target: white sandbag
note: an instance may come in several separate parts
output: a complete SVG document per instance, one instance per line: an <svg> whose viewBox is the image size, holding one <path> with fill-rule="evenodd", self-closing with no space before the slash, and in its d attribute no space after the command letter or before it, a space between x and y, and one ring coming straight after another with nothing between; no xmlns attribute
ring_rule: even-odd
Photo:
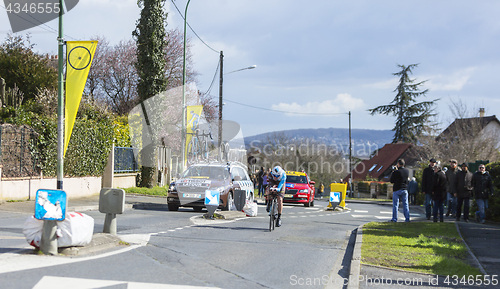
<svg viewBox="0 0 500 289"><path fill-rule="evenodd" d="M42 234L43 226L43 221L41 220L36 219L34 216L30 216L24 223L23 232L28 243L28 244L38 248L40 247L41 238Z"/></svg>
<svg viewBox="0 0 500 289"><path fill-rule="evenodd" d="M66 213L65 221L57 221L57 247L84 246L90 243L93 235L94 219L88 215L77 212ZM24 225L23 232L28 243L33 246L39 248L41 240L44 221L35 218L31 216L25 221Z"/></svg>
<svg viewBox="0 0 500 289"><path fill-rule="evenodd" d="M246 216L253 217L257 216L258 211L258 207L257 203L253 202L247 202L243 209L244 213L245 211Z"/></svg>
<svg viewBox="0 0 500 289"><path fill-rule="evenodd" d="M66 214L65 220L57 222L58 230L58 247L80 246L84 246L90 243L92 239L93 233L94 223L94 219L88 215L77 212L71 212Z"/></svg>

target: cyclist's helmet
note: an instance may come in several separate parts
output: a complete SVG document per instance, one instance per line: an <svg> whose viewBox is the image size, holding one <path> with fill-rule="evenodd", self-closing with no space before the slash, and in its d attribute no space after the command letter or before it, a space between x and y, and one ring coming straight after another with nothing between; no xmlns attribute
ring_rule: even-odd
<svg viewBox="0 0 500 289"><path fill-rule="evenodd" d="M272 170L271 172L273 177L278 178L282 175L283 169L279 166L275 166Z"/></svg>

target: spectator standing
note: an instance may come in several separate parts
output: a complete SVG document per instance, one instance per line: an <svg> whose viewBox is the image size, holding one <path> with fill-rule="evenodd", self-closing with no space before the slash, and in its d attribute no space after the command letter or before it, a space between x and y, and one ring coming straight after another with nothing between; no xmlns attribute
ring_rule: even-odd
<svg viewBox="0 0 500 289"><path fill-rule="evenodd" d="M264 196L263 185L263 176L265 172L263 167L261 167L257 174L258 182L258 196Z"/></svg>
<svg viewBox="0 0 500 289"><path fill-rule="evenodd" d="M433 222L437 222L439 216L440 223L444 221L444 202L446 199L446 176L442 169L440 164L436 163L434 167L434 185L433 189L432 198L434 202L433 211Z"/></svg>
<svg viewBox="0 0 500 289"><path fill-rule="evenodd" d="M450 213L452 217L456 217L456 209L457 199L456 195L457 195L455 180L456 174L461 170L458 166L457 160L451 158L450 163L450 169L447 170L445 174L446 175L447 187L447 208L446 217L450 216Z"/></svg>
<svg viewBox="0 0 500 289"><path fill-rule="evenodd" d="M319 194L320 198L323 198L324 188L323 182L322 184L321 182L319 189Z"/></svg>
<svg viewBox="0 0 500 289"><path fill-rule="evenodd" d="M415 177L412 177L411 181L409 183L408 187L408 191L410 199L409 203L412 205L416 205L416 198L419 188L418 189L418 184Z"/></svg>
<svg viewBox="0 0 500 289"><path fill-rule="evenodd" d="M265 192L268 185L268 172L267 172L264 170L262 178L263 180L263 196L265 196Z"/></svg>
<svg viewBox="0 0 500 289"><path fill-rule="evenodd" d="M433 158L429 160L429 165L428 167L424 169L422 177L422 191L425 195L425 199L424 203L426 215L427 220L430 220L431 215L432 199L432 193L434 185L434 165L436 164L436 160Z"/></svg>
<svg viewBox="0 0 500 289"><path fill-rule="evenodd" d="M456 191L455 192L455 197L457 198L456 213L456 221L460 221L460 218L462 210L462 205L464 206L463 215L464 222L468 222L469 211L470 205L470 198L472 195L472 179L473 175L468 169L468 164L464 162L461 166L463 168L459 171L457 171L454 182Z"/></svg>
<svg viewBox="0 0 500 289"><path fill-rule="evenodd" d="M473 174L472 181L472 185L474 188L474 196L479 209L476 213L476 219L481 223L485 223L485 213L488 208L488 203L489 195L493 195L493 188L491 176L489 174L485 169L485 165L481 164L478 171ZM478 213L480 218L477 218Z"/></svg>
<svg viewBox="0 0 500 289"><path fill-rule="evenodd" d="M397 167L392 173L390 178L390 182L394 184L393 189L394 189L393 196L393 210L391 222L397 222L398 216L398 212L399 202L401 198L403 206L403 211L405 218L405 222L410 222L409 208L408 201L408 185L409 173L408 169L404 168L406 162L402 159L399 159L397 163Z"/></svg>

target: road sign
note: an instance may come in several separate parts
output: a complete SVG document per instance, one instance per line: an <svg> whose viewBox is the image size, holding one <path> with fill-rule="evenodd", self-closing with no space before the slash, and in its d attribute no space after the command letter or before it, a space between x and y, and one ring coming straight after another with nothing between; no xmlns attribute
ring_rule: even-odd
<svg viewBox="0 0 500 289"><path fill-rule="evenodd" d="M35 218L41 220L52 220L61 221L65 219L66 208L67 204L67 197L65 192L61 190L57 190L39 189L36 194L35 213Z"/></svg>
<svg viewBox="0 0 500 289"><path fill-rule="evenodd" d="M330 202L333 203L333 202L340 203L341 193L339 192L331 192L330 195Z"/></svg>
<svg viewBox="0 0 500 289"><path fill-rule="evenodd" d="M207 190L205 192L205 203L206 207L208 205L219 206L220 193L219 191Z"/></svg>

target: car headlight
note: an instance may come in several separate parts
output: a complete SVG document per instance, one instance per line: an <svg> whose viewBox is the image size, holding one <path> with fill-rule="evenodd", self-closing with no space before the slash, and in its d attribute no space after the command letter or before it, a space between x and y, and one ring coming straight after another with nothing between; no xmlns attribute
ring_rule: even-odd
<svg viewBox="0 0 500 289"><path fill-rule="evenodd" d="M297 193L308 193L308 189L302 189L304 190L301 190Z"/></svg>

